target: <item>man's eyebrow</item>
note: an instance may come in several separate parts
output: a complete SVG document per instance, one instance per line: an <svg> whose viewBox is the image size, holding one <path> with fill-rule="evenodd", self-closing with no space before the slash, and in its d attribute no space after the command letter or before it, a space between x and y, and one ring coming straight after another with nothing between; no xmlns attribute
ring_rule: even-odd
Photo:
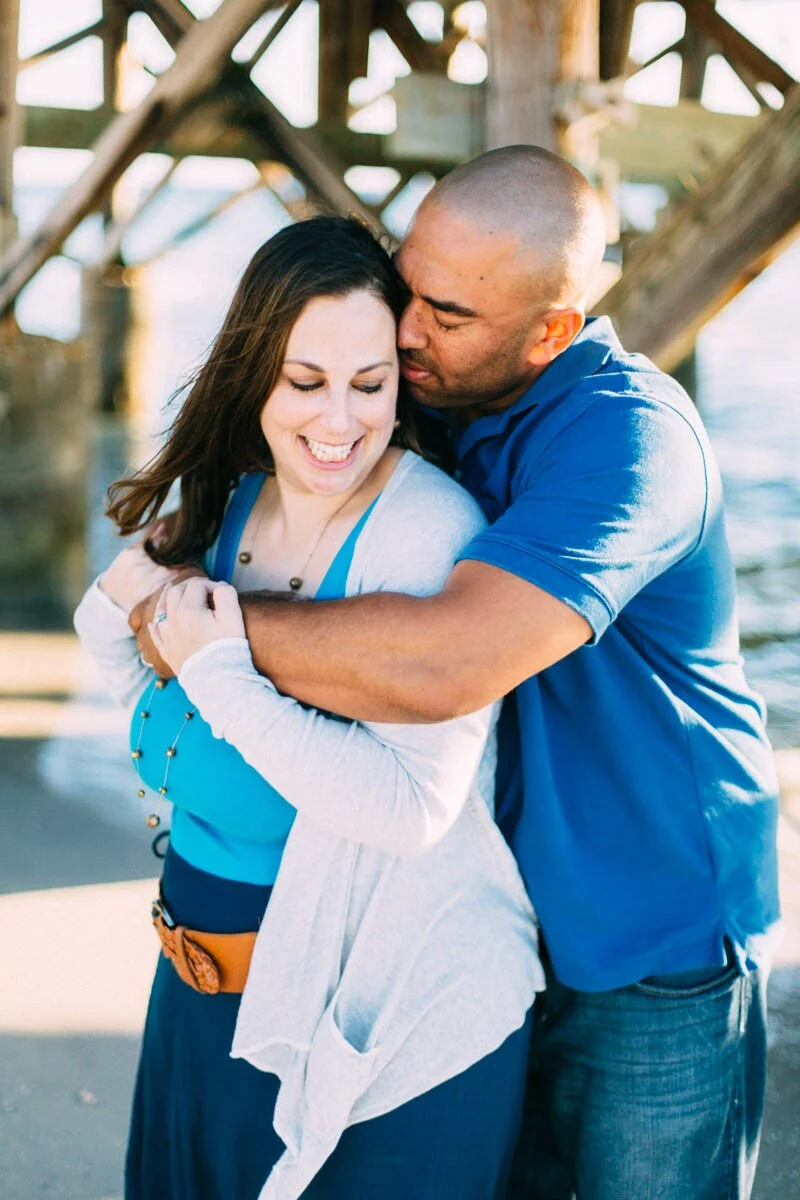
<svg viewBox="0 0 800 1200"><path fill-rule="evenodd" d="M324 368L316 364L302 360L293 360L285 359L284 364L298 365L321 374L325 373ZM381 361L359 368L354 374L362 374L383 366L390 367L394 364L388 360L381 360Z"/></svg>
<svg viewBox="0 0 800 1200"><path fill-rule="evenodd" d="M444 301L438 300L421 294L420 298L435 310L454 315L466 317L478 317L479 313L465 306L452 301Z"/></svg>
<svg viewBox="0 0 800 1200"><path fill-rule="evenodd" d="M436 310L442 312L465 317L478 317L480 314L476 311L452 301L438 300L428 296L420 294L419 298ZM407 292L412 293L408 285L397 266L396 257L393 257L395 268L403 286Z"/></svg>

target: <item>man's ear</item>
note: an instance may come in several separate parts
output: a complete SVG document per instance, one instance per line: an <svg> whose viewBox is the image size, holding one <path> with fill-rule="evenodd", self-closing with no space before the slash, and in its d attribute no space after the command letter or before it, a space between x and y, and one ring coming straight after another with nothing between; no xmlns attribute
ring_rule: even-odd
<svg viewBox="0 0 800 1200"><path fill-rule="evenodd" d="M529 351L528 360L534 366L543 367L547 366L570 345L581 331L585 320L584 314L579 309L568 308L545 314L540 320L545 330L544 334Z"/></svg>

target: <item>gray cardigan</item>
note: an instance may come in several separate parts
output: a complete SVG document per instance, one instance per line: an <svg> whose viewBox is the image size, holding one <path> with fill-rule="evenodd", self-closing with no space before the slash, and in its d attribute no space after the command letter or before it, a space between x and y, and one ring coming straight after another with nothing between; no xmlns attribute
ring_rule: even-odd
<svg viewBox="0 0 800 1200"><path fill-rule="evenodd" d="M298 811L257 941L231 1053L281 1077L274 1124L287 1148L263 1187L259 1200L292 1200L300 1196L349 1125L385 1113L461 1072L495 1049L520 1025L544 979L538 956L534 915L512 855L493 821L496 706L436 726L336 722L281 695L254 668L245 639L223 639L196 653L184 666L179 681L217 736L227 739ZM388 589L421 595L440 590L461 547L485 524L478 508L458 484L413 454L406 452L371 513L355 548L346 594ZM97 609L76 623L88 648L99 635ZM108 655L98 654L108 677Z"/></svg>

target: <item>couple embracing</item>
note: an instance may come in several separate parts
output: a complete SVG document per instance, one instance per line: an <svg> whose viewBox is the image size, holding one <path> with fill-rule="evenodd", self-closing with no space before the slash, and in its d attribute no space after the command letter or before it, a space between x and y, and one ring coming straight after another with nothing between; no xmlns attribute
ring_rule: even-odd
<svg viewBox="0 0 800 1200"><path fill-rule="evenodd" d="M710 1200L750 1196L764 1102L766 970L778 914L775 859L776 787L761 703L743 677L719 477L702 423L681 388L642 357L625 353L606 318L585 319L585 299L605 248L601 207L585 179L562 159L530 146L488 153L448 175L426 197L394 262L357 222L321 217L281 230L256 253L163 448L148 466L112 487L109 514L123 534L148 531L141 545L122 552L81 601L75 623L112 693L133 707L130 754L155 826L159 799L173 804L155 925L163 947L147 1015L126 1163L126 1200L500 1200L508 1194L539 1200Z"/></svg>

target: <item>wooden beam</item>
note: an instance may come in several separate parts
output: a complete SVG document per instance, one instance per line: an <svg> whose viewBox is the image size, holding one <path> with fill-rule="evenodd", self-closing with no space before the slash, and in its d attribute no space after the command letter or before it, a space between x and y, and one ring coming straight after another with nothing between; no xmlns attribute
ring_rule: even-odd
<svg viewBox="0 0 800 1200"><path fill-rule="evenodd" d="M681 37L664 47L642 62L638 62L628 58L622 73L627 80L636 74L645 70L671 53L683 53L685 42L685 35Z"/></svg>
<svg viewBox="0 0 800 1200"><path fill-rule="evenodd" d="M561 15L558 0L547 0L542 4L534 4L526 0L488 0L488 68L486 148L493 149L504 145L530 143L554 151L558 150L558 135L552 115L554 90L560 46Z"/></svg>
<svg viewBox="0 0 800 1200"><path fill-rule="evenodd" d="M104 27L104 19L100 19L93 24L83 29L73 33L19 61L19 69L20 73L48 59L54 55L78 43L88 37L102 35Z"/></svg>
<svg viewBox="0 0 800 1200"><path fill-rule="evenodd" d="M753 134L709 176L700 189L673 209L662 228L633 248L621 279L596 306L596 311L611 315L627 349L645 352L668 370L684 358L701 326L768 265L800 230L800 85L788 93L783 109L766 113L755 120Z"/></svg>
<svg viewBox="0 0 800 1200"><path fill-rule="evenodd" d="M596 155L596 124L591 131L573 129L556 120L557 92L565 84L598 79L599 29L598 0L491 0L488 4L488 40L489 66L486 139L488 148L518 143L532 143L564 154L590 170Z"/></svg>
<svg viewBox="0 0 800 1200"><path fill-rule="evenodd" d="M706 40L696 27L689 25L683 37L681 69L679 92L680 99L701 101L709 52L709 47Z"/></svg>
<svg viewBox="0 0 800 1200"><path fill-rule="evenodd" d="M171 235L166 244L143 260L131 265L135 268L145 266L161 258L174 248L199 233L218 217L240 202L244 198L263 188L264 184L263 179L259 178L237 192L224 197L220 202L211 209L193 220L177 232Z"/></svg>
<svg viewBox="0 0 800 1200"><path fill-rule="evenodd" d="M137 108L114 119L95 145L93 160L78 180L62 197L37 230L11 247L0 263L0 316L9 309L24 286L87 214L102 204L123 172L138 154L150 148L157 137L186 111L191 103L215 85L233 48L263 9L263 0L227 0L208 19L193 26L182 40L173 63L161 76Z"/></svg>
<svg viewBox="0 0 800 1200"><path fill-rule="evenodd" d="M213 95L192 111L191 117L155 139L149 150L178 158L194 155L214 157L241 157L257 163L264 157L263 142L249 131L224 122L230 121L229 105ZM23 145L40 148L88 149L100 137L108 124L108 117L102 108L91 110L66 110L41 106L22 106ZM423 155L397 158L391 153L384 135L357 132L333 123L322 123L309 132L347 168L352 165L393 166L410 172L429 171L437 175L458 163L458 158L446 156L434 162Z"/></svg>
<svg viewBox="0 0 800 1200"><path fill-rule="evenodd" d="M413 71L421 71L442 72L446 70L448 56L438 44L428 42L423 38L410 18L401 0L375 0L375 25L384 29L408 62Z"/></svg>
<svg viewBox="0 0 800 1200"><path fill-rule="evenodd" d="M103 105L108 112L118 112L121 108L121 58L127 37L128 13L114 0L103 0L102 40L103 50Z"/></svg>
<svg viewBox="0 0 800 1200"><path fill-rule="evenodd" d="M350 33L350 0L319 0L318 111L323 119L345 123L348 115L348 97L350 80L348 48Z"/></svg>
<svg viewBox="0 0 800 1200"><path fill-rule="evenodd" d="M334 210L344 214L355 213L379 231L386 232L374 210L363 202L344 182L342 166L321 143L312 131L295 128L268 98L257 90L242 103L235 115L236 122L261 140L269 157L279 157L301 181Z"/></svg>
<svg viewBox="0 0 800 1200"><path fill-rule="evenodd" d="M246 71L251 71L266 51L278 37L302 3L302 0L290 0L276 19L251 55L245 66Z"/></svg>
<svg viewBox="0 0 800 1200"><path fill-rule="evenodd" d="M715 0L679 0L686 13L687 21L710 42L714 43L735 70L741 68L757 82L768 82L785 95L796 82L791 75L722 16L714 7Z"/></svg>
<svg viewBox="0 0 800 1200"><path fill-rule="evenodd" d="M19 0L6 0L0 7L0 255L17 234L13 208L13 167L14 153L19 141L19 113L16 100L17 54L19 19Z"/></svg>
<svg viewBox="0 0 800 1200"><path fill-rule="evenodd" d="M310 131L295 128L250 79L248 71L239 64L230 62L226 65L223 82L228 91L230 104L230 120L258 139L268 157L281 157L306 186L325 203L338 212L357 213L379 230L383 229L377 214L358 197L343 181L344 168ZM172 46L180 45L180 40L197 20L181 0L146 0L152 18ZM262 0L262 8L275 6Z"/></svg>
<svg viewBox="0 0 800 1200"><path fill-rule="evenodd" d="M613 79L626 73L634 16L638 0L600 0L599 13L599 77L604 80Z"/></svg>
<svg viewBox="0 0 800 1200"><path fill-rule="evenodd" d="M156 198L163 192L180 164L180 160L175 159L157 182L145 195L131 214L123 218L118 219L106 230L103 247L99 259L93 266L100 273L121 259L121 247L124 236Z"/></svg>
<svg viewBox="0 0 800 1200"><path fill-rule="evenodd" d="M759 117L739 114L718 113L704 108L697 101L681 101L677 106L636 105L636 121L630 126L611 125L600 131L600 156L617 162L622 179L638 183L656 183L674 191L679 179L706 176L711 165L724 159L736 150L756 128Z"/></svg>
<svg viewBox="0 0 800 1200"><path fill-rule="evenodd" d="M16 102L17 48L19 21L19 0L6 0L0 10L0 211L11 211L13 196L13 157L18 141L18 111Z"/></svg>

